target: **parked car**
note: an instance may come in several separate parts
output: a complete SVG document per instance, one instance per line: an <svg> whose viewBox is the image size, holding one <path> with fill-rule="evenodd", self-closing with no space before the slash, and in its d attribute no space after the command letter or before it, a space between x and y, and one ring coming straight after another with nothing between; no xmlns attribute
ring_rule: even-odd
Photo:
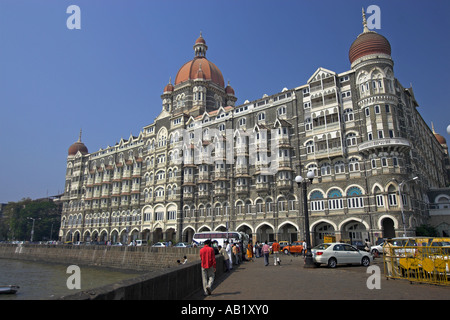
<svg viewBox="0 0 450 320"><path fill-rule="evenodd" d="M384 244L387 239L383 238L381 238L377 240L376 244L370 247L370 251L373 255L377 254L379 255L384 253Z"/></svg>
<svg viewBox="0 0 450 320"><path fill-rule="evenodd" d="M186 242L179 242L175 245L174 246L174 247L178 247L185 248L192 247L192 245Z"/></svg>
<svg viewBox="0 0 450 320"><path fill-rule="evenodd" d="M288 246L291 244L287 241L279 241L280 249L282 252L284 248L284 247Z"/></svg>
<svg viewBox="0 0 450 320"><path fill-rule="evenodd" d="M299 254L303 252L303 247L302 242L298 241L294 241L293 243L284 247L282 251L286 254L292 253Z"/></svg>
<svg viewBox="0 0 450 320"><path fill-rule="evenodd" d="M311 250L313 257L314 261L317 265L324 264L331 268L335 268L339 264L359 264L368 267L373 260L373 258L370 253L363 250L359 250L354 246L348 244L342 243L324 243L315 247Z"/></svg>
<svg viewBox="0 0 450 320"><path fill-rule="evenodd" d="M151 246L154 247L166 247L167 245L167 243L163 242L158 242L153 245Z"/></svg>

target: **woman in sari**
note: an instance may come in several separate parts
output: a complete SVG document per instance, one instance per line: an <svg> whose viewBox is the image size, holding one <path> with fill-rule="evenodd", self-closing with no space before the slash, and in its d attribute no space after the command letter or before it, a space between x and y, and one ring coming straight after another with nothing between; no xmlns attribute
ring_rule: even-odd
<svg viewBox="0 0 450 320"><path fill-rule="evenodd" d="M248 244L247 249L247 258L248 260L253 262L253 247L251 243L251 240Z"/></svg>

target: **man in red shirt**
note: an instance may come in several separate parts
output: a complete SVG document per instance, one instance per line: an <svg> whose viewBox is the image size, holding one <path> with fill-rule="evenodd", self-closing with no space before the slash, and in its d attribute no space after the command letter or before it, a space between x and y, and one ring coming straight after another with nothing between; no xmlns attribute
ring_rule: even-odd
<svg viewBox="0 0 450 320"><path fill-rule="evenodd" d="M204 243L204 247L200 251L201 264L202 280L204 292L205 295L211 295L211 288L214 281L215 274L216 270L216 262L214 249L211 246L211 241L207 239Z"/></svg>

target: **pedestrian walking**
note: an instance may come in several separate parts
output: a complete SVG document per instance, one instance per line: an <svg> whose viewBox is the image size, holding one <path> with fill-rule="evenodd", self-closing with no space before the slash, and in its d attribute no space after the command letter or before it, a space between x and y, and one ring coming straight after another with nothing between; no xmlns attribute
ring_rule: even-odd
<svg viewBox="0 0 450 320"><path fill-rule="evenodd" d="M277 243L276 239L272 245L272 248L274 260L274 265L281 265L281 261L279 257L280 246L278 242Z"/></svg>
<svg viewBox="0 0 450 320"><path fill-rule="evenodd" d="M233 262L232 257L232 245L228 242L230 241L225 241L226 245L226 251L229 257L229 268L230 270L234 267L232 267Z"/></svg>
<svg viewBox="0 0 450 320"><path fill-rule="evenodd" d="M239 249L237 245L235 244L233 244L232 250L234 258L235 264L237 265L240 263L239 258L239 254L238 256L239 250Z"/></svg>
<svg viewBox="0 0 450 320"><path fill-rule="evenodd" d="M267 245L267 241L266 240L262 248L262 253L264 257L264 262L265 266L268 266L269 264L269 258L270 248L268 244Z"/></svg>
<svg viewBox="0 0 450 320"><path fill-rule="evenodd" d="M219 255L220 253L224 258L224 263L226 272L230 271L229 257L226 251L226 249L219 245L218 247L219 251Z"/></svg>
<svg viewBox="0 0 450 320"><path fill-rule="evenodd" d="M204 292L204 295L210 295L212 291L212 286L214 281L216 269L216 262L214 250L211 246L211 242L209 239L204 242L204 247L200 251L201 264L202 280Z"/></svg>
<svg viewBox="0 0 450 320"><path fill-rule="evenodd" d="M303 257L306 257L307 248L307 244L306 240L303 240L302 247L303 247L302 251L303 249Z"/></svg>

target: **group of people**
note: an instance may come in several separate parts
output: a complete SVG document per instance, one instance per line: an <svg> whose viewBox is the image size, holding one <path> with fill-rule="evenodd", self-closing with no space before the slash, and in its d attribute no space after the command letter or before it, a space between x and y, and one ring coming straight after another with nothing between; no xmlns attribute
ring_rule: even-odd
<svg viewBox="0 0 450 320"><path fill-rule="evenodd" d="M216 269L216 263L215 254L221 254L224 258L225 272L228 272L233 269L233 264L237 265L244 261L249 261L253 262L255 258L264 257L264 262L265 266L269 266L269 256L272 249L273 253L274 265L281 265L281 260L279 256L280 248L280 243L274 241L271 248L266 240L264 243L256 242L255 246L252 245L251 240L247 245L244 253L244 248L242 242L232 243L225 241L223 247L210 240L206 240L203 247L200 251L202 278L203 287L205 296L211 295L212 285L214 281Z"/></svg>

